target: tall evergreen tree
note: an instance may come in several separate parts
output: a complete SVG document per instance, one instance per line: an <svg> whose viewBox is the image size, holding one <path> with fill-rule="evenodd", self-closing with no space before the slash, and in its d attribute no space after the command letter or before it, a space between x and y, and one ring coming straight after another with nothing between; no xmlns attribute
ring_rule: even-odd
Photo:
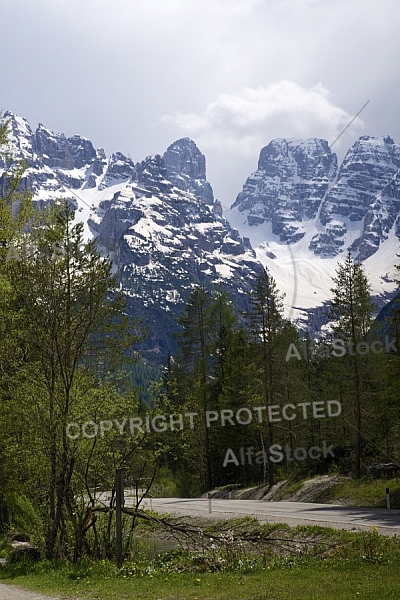
<svg viewBox="0 0 400 600"><path fill-rule="evenodd" d="M284 325L283 314L283 298L278 289L276 283L269 270L265 267L250 295L251 310L248 314L251 330L257 346L261 346L260 368L261 372L261 382L265 404L268 407L274 404L275 400L277 377L277 347L279 335ZM274 464L269 460L268 465L268 481L270 487L274 485ZM268 443L269 447L274 444L274 433L273 424L268 420Z"/></svg>
<svg viewBox="0 0 400 600"><path fill-rule="evenodd" d="M198 286L192 293L183 315L177 320L183 329L177 336L180 348L180 355L179 359L182 364L191 375L193 384L192 391L195 407L199 409L202 416L204 443L204 450L201 454L202 473L204 473L204 486L208 489L212 489L212 473L210 447L210 435L206 420L206 412L209 408L209 380L211 360L211 350L213 343L213 335L211 315L212 294L202 286Z"/></svg>
<svg viewBox="0 0 400 600"><path fill-rule="evenodd" d="M395 344L396 351L393 351L386 355L385 370L385 410L381 411L380 420L383 426L386 452L389 457L398 456L400 449L400 415L398 394L400 378L400 264L395 265L395 281L398 286L396 297L392 303L383 327Z"/></svg>
<svg viewBox="0 0 400 600"><path fill-rule="evenodd" d="M374 306L371 300L369 284L362 265L353 261L349 252L344 263L337 266L336 275L333 279L334 286L331 290L333 295L329 317L334 321L332 329L335 336L347 342L349 346L350 357L352 372L352 394L354 403L356 439L355 444L355 475L360 478L361 470L362 448L362 416L363 394L363 368L365 361L359 350L358 344L366 342L367 334L371 326Z"/></svg>
<svg viewBox="0 0 400 600"><path fill-rule="evenodd" d="M221 382L222 387L218 406L219 410L231 410L235 416L241 408L245 408L251 411L254 406L259 406L260 400L255 382L256 376L256 366L254 362L254 349L249 339L249 332L242 326L233 332L226 353L224 365L224 376ZM233 427L228 424L223 427L216 428L215 432L218 436L217 442L218 446L219 474L218 483L222 485L229 483L240 483L245 486L254 481L266 480L266 465L258 466L246 464L241 464L239 473L236 465L228 464L223 468L224 458L228 449L232 450L235 456L239 456L241 447L251 446L264 448L264 427L255 417L249 425L243 425L237 424Z"/></svg>

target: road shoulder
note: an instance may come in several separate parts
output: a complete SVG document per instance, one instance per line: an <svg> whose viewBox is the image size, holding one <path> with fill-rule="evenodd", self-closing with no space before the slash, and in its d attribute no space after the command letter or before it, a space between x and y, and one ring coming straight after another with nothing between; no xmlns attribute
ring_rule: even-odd
<svg viewBox="0 0 400 600"><path fill-rule="evenodd" d="M43 593L29 591L18 586L0 583L0 600L75 600L69 597L51 596L41 594Z"/></svg>

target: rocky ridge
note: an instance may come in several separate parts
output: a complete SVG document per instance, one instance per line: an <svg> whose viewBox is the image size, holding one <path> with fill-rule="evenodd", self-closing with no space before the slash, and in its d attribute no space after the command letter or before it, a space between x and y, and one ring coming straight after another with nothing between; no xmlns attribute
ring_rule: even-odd
<svg viewBox="0 0 400 600"><path fill-rule="evenodd" d="M41 124L34 131L25 119L7 112L10 150L16 159L24 159L26 167L22 185L30 190L37 205L66 198L76 209L76 218L82 222L86 239L97 237L100 247L112 257L119 284L127 299L130 313L143 318L151 326L147 346L161 360L175 348L176 317L188 299L194 285L217 286L228 291L237 309L246 308L249 292L263 265L268 266L281 291L286 293L286 315L299 319L312 333L323 325L324 304L330 297L331 279L337 265L350 250L355 259L363 261L373 287L374 299L380 308L394 293L393 275L400 235L400 146L388 136L376 138L363 136L350 148L341 166L325 140L314 138L307 140L275 139L261 150L257 170L248 178L230 210L224 213L207 179L205 157L190 138L178 139L163 152L136 163L119 151L107 157L103 149L94 147L90 140L78 135L69 137L52 132Z"/></svg>
<svg viewBox="0 0 400 600"><path fill-rule="evenodd" d="M272 232L281 242L296 244L308 233L313 232L307 241L307 249L319 258L332 258L344 251L350 251L355 259L364 261L376 252L392 231L400 240L400 145L395 143L389 136L375 138L363 135L348 151L342 164L338 169L336 155L331 152L326 140L313 138L309 140L281 139L274 140L261 150L257 169L247 180L232 207L246 216L248 225L255 228L271 223Z"/></svg>
<svg viewBox="0 0 400 600"><path fill-rule="evenodd" d="M76 210L76 218L83 222L87 239L96 236L100 247L112 257L116 276L128 303L128 310L135 318L143 318L150 327L150 332L145 344L155 360L164 360L167 352L175 349L173 333L177 328L175 319L188 299L195 285L216 286L227 291L238 309L246 308L248 294L262 268L248 240L241 238L222 215L221 205L214 198L211 186L207 180L205 158L192 140L185 138L174 142L163 155L153 155L136 164L128 157L116 152L107 158L102 148L95 149L90 141L78 135L70 137L52 132L40 124L34 132L26 120L10 113L5 113L10 127L10 148L15 157L24 160L27 167L24 174L23 185L33 193L33 201L38 205L61 198L68 200Z"/></svg>

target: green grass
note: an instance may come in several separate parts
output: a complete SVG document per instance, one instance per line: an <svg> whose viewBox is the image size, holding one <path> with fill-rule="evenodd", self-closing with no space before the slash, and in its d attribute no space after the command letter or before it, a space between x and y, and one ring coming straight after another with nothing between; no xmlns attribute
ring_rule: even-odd
<svg viewBox="0 0 400 600"><path fill-rule="evenodd" d="M86 573L79 579L67 574L64 570L51 569L46 573L10 577L1 581L20 585L29 589L87 600L129 600L138 598L142 600L201 600L336 600L359 598L370 600L400 600L399 564L387 565L360 564L355 568L354 564L331 565L327 563L325 565L264 570L253 574L206 573L202 574L194 573L121 577L100 574L96 568Z"/></svg>
<svg viewBox="0 0 400 600"><path fill-rule="evenodd" d="M344 600L360 597L365 600L400 600L400 539L380 536L375 528L359 533L327 529L317 526L302 526L290 528L286 525L257 525L254 519L236 520L236 527L243 527L242 531L254 531L269 538L274 534L278 540L295 540L296 545L287 551L287 543L267 548L264 556L260 551L243 550L241 545L234 548L230 542L216 550L209 544L202 552L176 551L159 555L152 560L142 554L126 562L121 570L108 561L95 561L84 560L78 565L45 561L37 563L23 562L0 567L0 581L49 594L82 600L129 600L133 599L150 600ZM221 556L228 557L230 552L231 561L221 561ZM304 545L299 550L297 541Z"/></svg>
<svg viewBox="0 0 400 600"><path fill-rule="evenodd" d="M331 487L325 492L331 501L340 500L345 500L347 505L352 506L367 507L386 508L386 488L389 487L390 491L391 508L396 509L400 509L400 479L394 479L388 480L380 479L363 478L358 480L348 480Z"/></svg>
<svg viewBox="0 0 400 600"><path fill-rule="evenodd" d="M284 485L281 489L276 492L275 497L274 499L279 501L283 499L286 495L286 494L290 494L294 493L298 491L302 488L304 481L305 480L291 480L293 481L288 481L288 483Z"/></svg>
<svg viewBox="0 0 400 600"><path fill-rule="evenodd" d="M348 506L352 506L373 508L386 508L386 487L390 489L391 509L400 509L400 479L375 479L370 476L367 476L360 479L342 479L342 481L326 487L315 490L312 502L323 503L339 503ZM295 478L286 482L275 494L274 500L285 500L288 495L299 491L308 479L303 479Z"/></svg>

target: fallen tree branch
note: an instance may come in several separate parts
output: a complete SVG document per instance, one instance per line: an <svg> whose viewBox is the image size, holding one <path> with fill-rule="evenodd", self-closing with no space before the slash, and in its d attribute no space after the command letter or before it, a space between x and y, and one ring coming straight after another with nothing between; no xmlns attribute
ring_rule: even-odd
<svg viewBox="0 0 400 600"><path fill-rule="evenodd" d="M122 512L127 515L149 521L154 523L169 531L175 538L177 534L182 534L194 542L200 537L224 545L228 542L247 542L253 544L263 544L280 542L283 544L292 544L315 545L316 540L303 540L287 538L273 537L273 528L265 534L259 533L253 533L247 534L243 532L233 535L234 529L239 529L240 523L233 527L229 527L229 521L227 521L224 530L232 535L231 540L227 540L224 534L220 535L205 530L199 527L195 527L185 522L174 522L162 517L155 517L146 513L145 510L122 507ZM116 509L114 507L98 507L93 509L93 512L99 512L108 513ZM329 547L334 548L337 544L318 540L317 543ZM290 547L284 549L289 551Z"/></svg>

